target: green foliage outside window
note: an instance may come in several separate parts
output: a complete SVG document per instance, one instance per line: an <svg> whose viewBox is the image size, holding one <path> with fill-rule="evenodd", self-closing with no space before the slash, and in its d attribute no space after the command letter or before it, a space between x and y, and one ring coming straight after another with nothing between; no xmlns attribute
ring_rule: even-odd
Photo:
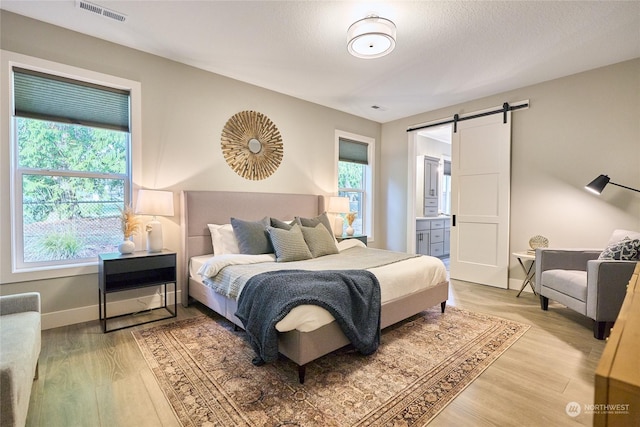
<svg viewBox="0 0 640 427"><path fill-rule="evenodd" d="M364 187L364 165L356 163L340 161L338 164L338 188L343 189L359 189Z"/></svg>
<svg viewBox="0 0 640 427"><path fill-rule="evenodd" d="M18 136L18 167L43 169L126 174L126 167L127 133L105 129L22 118L17 118Z"/></svg>
<svg viewBox="0 0 640 427"><path fill-rule="evenodd" d="M345 197L349 197L350 212L355 212L357 215L355 221L352 225L356 234L364 234L363 225L363 211L365 192L365 167L367 166L358 163L338 161L338 180L339 196ZM345 220L343 232L348 225Z"/></svg>
<svg viewBox="0 0 640 427"><path fill-rule="evenodd" d="M54 232L44 237L42 245L49 258L54 259L68 259L77 257L82 248L82 243L73 232L61 232L63 233Z"/></svg>
<svg viewBox="0 0 640 427"><path fill-rule="evenodd" d="M124 206L125 188L127 181L129 134L125 132L25 118L16 118L17 154L17 169L20 173L22 189L23 243L24 262L34 262L95 257L98 253L113 250L121 239L118 224L119 209Z"/></svg>

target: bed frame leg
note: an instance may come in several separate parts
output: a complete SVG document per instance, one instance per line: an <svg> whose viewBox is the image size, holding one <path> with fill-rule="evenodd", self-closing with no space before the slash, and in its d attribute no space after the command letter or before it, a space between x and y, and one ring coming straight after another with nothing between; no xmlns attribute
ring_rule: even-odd
<svg viewBox="0 0 640 427"><path fill-rule="evenodd" d="M304 384L306 369L306 365L299 365L298 368L298 372L299 382L300 384Z"/></svg>
<svg viewBox="0 0 640 427"><path fill-rule="evenodd" d="M442 301L444 302L441 302L441 312L444 313L445 311L446 305L446 301Z"/></svg>

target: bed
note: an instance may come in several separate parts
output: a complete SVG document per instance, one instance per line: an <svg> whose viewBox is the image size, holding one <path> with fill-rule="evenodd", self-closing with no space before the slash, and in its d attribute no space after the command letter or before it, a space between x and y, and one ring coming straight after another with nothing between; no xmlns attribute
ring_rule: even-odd
<svg viewBox="0 0 640 427"><path fill-rule="evenodd" d="M257 221L267 216L284 220L298 217L313 218L324 212L325 198L319 195L209 191L182 191L181 196L181 221L182 239L181 262L185 279L182 295L182 303L187 306L191 299L198 301L242 328L243 324L234 314L237 308L237 301L214 291L196 271L213 253L212 237L208 224L228 224L231 217ZM440 303L443 313L448 295L448 283L444 266L438 258L420 256L402 262L425 262L430 266L404 282L410 285L402 295L392 294L382 298L380 326L384 328ZM298 365L299 382L304 382L306 364L350 343L335 321L330 317L312 325L303 326L291 324L278 334L278 351ZM388 270L386 266L370 269L381 282L393 279L402 281L402 268L397 265ZM428 286L414 286L416 282L424 281L415 277L428 277ZM343 248L360 243L353 240L339 243ZM321 313L323 309L315 307Z"/></svg>

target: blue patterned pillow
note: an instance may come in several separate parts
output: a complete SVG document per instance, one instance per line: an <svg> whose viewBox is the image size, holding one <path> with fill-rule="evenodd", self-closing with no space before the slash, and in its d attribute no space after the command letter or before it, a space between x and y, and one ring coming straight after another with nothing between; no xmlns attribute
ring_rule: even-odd
<svg viewBox="0 0 640 427"><path fill-rule="evenodd" d="M600 255L598 259L603 260L625 260L632 261L640 259L640 239L632 239L626 236L623 240L609 245Z"/></svg>

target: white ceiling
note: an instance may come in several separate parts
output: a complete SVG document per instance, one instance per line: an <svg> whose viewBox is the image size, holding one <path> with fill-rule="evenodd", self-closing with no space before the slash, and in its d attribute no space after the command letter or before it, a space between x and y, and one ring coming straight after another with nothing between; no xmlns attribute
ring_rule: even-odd
<svg viewBox="0 0 640 427"><path fill-rule="evenodd" d="M630 59L640 57L640 1L466 1L139 1L119 1L97 0L91 2L127 15L124 24L77 8L74 0L56 1L1 0L0 8L177 61L382 123L447 106ZM397 27L397 46L391 54L380 59L366 60L350 57L346 47L346 33L349 25L371 13L393 20Z"/></svg>

